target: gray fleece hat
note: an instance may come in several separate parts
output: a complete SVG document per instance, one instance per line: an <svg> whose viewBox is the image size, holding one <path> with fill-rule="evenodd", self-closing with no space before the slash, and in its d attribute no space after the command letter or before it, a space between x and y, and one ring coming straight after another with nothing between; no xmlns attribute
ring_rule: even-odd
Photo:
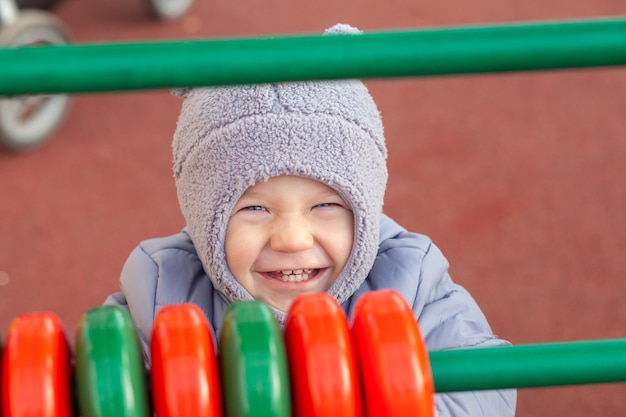
<svg viewBox="0 0 626 417"><path fill-rule="evenodd" d="M301 176L317 180L336 190L350 206L354 213L355 231L352 251L345 267L329 292L340 304L349 298L364 281L373 265L378 250L380 218L388 174L386 164L387 153L380 114L370 94L362 82L355 80L339 80L187 89L174 92L184 99L173 141L174 174L179 202L192 240L205 269L216 287L231 302L252 299L251 295L237 282L227 266L225 252L225 236L230 214L234 206L246 189L260 181L266 181L271 177L285 175ZM354 33L355 29L345 25L336 25L326 33Z"/></svg>

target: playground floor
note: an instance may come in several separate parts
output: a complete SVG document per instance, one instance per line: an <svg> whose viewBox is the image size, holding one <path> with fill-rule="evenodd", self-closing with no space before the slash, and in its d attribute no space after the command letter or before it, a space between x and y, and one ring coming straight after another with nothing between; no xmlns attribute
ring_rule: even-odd
<svg viewBox="0 0 626 417"><path fill-rule="evenodd" d="M496 333L516 344L542 343L626 337L626 214L626 68L458 77L367 81L384 117L389 151L390 176L385 211L409 229L428 234L448 256L453 278L473 292ZM0 150L0 336L19 313L44 310L58 313L72 336L82 315L118 288L119 271L128 253L141 239L175 233L184 226L176 200L172 176L170 142L180 102L166 91L75 95L67 117L58 133L40 149L19 155ZM197 0L186 17L168 23L151 19L141 0L67 0L55 10L76 43L316 33L340 21L370 30L559 19L578 19L625 14L623 0L568 1L554 0L453 2L448 0L320 0L316 2ZM518 416L623 416L626 411L626 384L604 384L593 386L528 389L519 391Z"/></svg>

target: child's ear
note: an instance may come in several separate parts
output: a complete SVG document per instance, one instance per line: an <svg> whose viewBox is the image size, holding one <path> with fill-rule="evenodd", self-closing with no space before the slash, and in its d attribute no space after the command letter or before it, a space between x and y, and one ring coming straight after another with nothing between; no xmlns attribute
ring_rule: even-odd
<svg viewBox="0 0 626 417"><path fill-rule="evenodd" d="M183 99L187 97L187 96L192 90L192 88L178 88L170 90L173 95Z"/></svg>

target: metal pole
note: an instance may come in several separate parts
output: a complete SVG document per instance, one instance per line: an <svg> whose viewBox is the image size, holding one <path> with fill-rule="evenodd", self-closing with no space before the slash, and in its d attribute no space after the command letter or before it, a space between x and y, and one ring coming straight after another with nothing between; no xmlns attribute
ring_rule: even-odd
<svg viewBox="0 0 626 417"><path fill-rule="evenodd" d="M584 21L544 22L508 25L442 28L413 31L368 33L356 36L308 36L265 38L252 38L166 42L50 46L37 48L0 49L0 95L43 93L69 93L115 91L322 79L404 77L541 70L626 65L626 19L597 19Z"/></svg>
<svg viewBox="0 0 626 417"><path fill-rule="evenodd" d="M515 388L543 387L552 386L602 383L626 381L626 339L605 340L498 347L436 351L430 352L431 366L436 392L445 392Z"/></svg>

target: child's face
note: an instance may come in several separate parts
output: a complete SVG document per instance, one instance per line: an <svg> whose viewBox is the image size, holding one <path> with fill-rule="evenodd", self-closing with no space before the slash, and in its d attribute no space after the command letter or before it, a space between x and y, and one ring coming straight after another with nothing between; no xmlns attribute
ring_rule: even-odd
<svg viewBox="0 0 626 417"><path fill-rule="evenodd" d="M326 185L314 180L295 176L279 176L254 185L245 192L235 206L230 217L225 240L226 261L235 278L255 299L261 300L282 311L287 312L293 300L299 295L326 291L331 287L346 264L352 248L354 229L353 213L338 193Z"/></svg>

